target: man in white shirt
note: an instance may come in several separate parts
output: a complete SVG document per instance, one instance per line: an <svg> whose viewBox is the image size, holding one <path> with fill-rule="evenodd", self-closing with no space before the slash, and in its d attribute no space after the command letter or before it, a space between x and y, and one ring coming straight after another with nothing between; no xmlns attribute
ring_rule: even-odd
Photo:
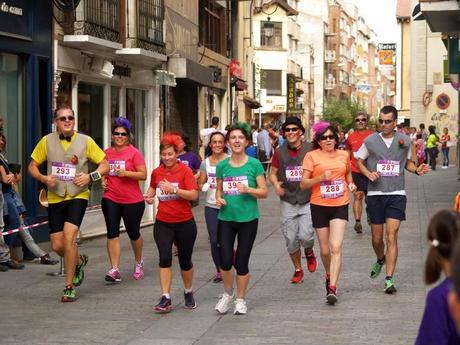
<svg viewBox="0 0 460 345"><path fill-rule="evenodd" d="M211 118L211 127L202 129L200 131L200 137L202 144L202 145L205 149L207 147L209 142L209 138L212 133L217 130L219 123L219 117L215 116Z"/></svg>

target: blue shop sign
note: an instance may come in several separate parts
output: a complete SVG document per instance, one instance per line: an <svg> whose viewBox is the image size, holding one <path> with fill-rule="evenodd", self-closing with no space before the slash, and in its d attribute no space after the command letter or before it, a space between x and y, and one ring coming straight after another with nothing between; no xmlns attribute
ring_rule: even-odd
<svg viewBox="0 0 460 345"><path fill-rule="evenodd" d="M9 0L0 2L0 35L18 39L32 41L32 25L31 25L33 18L32 16L33 12L28 7L28 0Z"/></svg>

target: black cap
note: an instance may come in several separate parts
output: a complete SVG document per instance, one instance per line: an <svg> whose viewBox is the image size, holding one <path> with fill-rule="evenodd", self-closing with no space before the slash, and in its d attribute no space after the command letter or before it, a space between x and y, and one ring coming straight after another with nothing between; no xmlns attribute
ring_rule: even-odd
<svg viewBox="0 0 460 345"><path fill-rule="evenodd" d="M305 133L305 129L302 124L300 119L298 117L290 116L289 118L288 116L282 126L282 130L284 131L287 125L295 125L301 130L303 134Z"/></svg>

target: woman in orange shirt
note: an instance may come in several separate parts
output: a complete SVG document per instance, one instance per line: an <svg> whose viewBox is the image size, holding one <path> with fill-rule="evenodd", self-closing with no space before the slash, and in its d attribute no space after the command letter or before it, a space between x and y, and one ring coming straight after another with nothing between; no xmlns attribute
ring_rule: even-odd
<svg viewBox="0 0 460 345"><path fill-rule="evenodd" d="M348 152L337 149L338 141L338 133L336 127L327 122L322 121L313 126L314 135L313 144L314 149L305 156L303 163L303 174L300 186L302 190L312 188L312 193L310 202L313 227L315 228L320 246L321 257L326 273L326 297L327 303L332 305L337 302L337 283L341 268L342 244L348 220L349 191L356 192L356 187L352 179L350 159Z"/></svg>

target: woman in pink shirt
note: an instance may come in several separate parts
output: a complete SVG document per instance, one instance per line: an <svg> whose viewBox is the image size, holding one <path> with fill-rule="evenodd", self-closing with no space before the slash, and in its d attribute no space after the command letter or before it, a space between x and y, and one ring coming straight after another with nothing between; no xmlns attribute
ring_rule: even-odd
<svg viewBox="0 0 460 345"><path fill-rule="evenodd" d="M140 151L131 144L131 123L127 119L119 117L112 128L112 146L104 151L110 166L109 174L103 178L102 184L104 192L101 204L107 228L107 248L111 267L104 279L109 282L121 282L120 263L120 222L122 218L131 243L135 259L133 277L136 281L144 277L142 253L143 245L143 239L140 233L140 225L145 207L144 199L139 182L146 180L146 168L144 159Z"/></svg>

